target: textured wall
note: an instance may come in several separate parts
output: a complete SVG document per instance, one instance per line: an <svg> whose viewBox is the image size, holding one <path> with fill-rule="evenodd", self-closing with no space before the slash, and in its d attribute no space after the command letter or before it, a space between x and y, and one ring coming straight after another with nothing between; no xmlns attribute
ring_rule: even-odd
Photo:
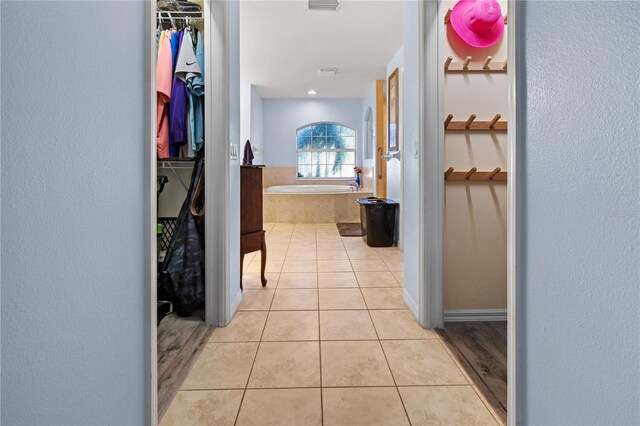
<svg viewBox="0 0 640 426"><path fill-rule="evenodd" d="M267 166L296 166L296 130L309 123L325 121L343 124L356 130L358 138L360 137L362 123L361 114L361 99L264 99L263 104L263 137L264 149L263 158ZM361 151L356 154L357 161L361 161Z"/></svg>
<svg viewBox="0 0 640 426"><path fill-rule="evenodd" d="M147 299L145 272L145 155L146 127L144 2L2 2L2 61L2 285L2 424L143 424L146 420L147 333L145 326Z"/></svg>
<svg viewBox="0 0 640 426"><path fill-rule="evenodd" d="M540 2L524 3L520 50L522 135L521 141L522 180L521 317L521 414L522 424L640 424L640 212L640 81L639 76L640 2Z"/></svg>

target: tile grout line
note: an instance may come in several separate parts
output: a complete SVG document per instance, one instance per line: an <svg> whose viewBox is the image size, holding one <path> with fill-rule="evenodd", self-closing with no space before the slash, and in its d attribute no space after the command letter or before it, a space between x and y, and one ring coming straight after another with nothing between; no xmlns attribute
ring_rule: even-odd
<svg viewBox="0 0 640 426"><path fill-rule="evenodd" d="M315 226L315 232L316 242L315 246L316 268L316 281L318 316L318 340L319 362L320 388L320 397L321 419L321 425L325 426L324 425L324 409L323 392L322 369L322 353L320 315L320 300L319 277L319 266L317 252L318 252L317 245L317 226Z"/></svg>
<svg viewBox="0 0 640 426"><path fill-rule="evenodd" d="M238 409L234 423L234 426L238 425L237 424L242 407L247 391L249 382L251 377L260 348L262 341L263 336L265 331L272 305L275 298L275 290L272 297L267 315L262 330L253 360L245 386L241 400ZM277 289L277 282L276 287Z"/></svg>
<svg viewBox="0 0 640 426"><path fill-rule="evenodd" d="M358 285L362 296L366 306L367 306L367 312L377 337L377 341L382 352L394 384L394 387L399 398L405 414L408 424L411 425L411 421L408 414L405 404L399 391L397 383L395 377L391 368L385 351L379 336L377 328L374 321L372 317L367 303L358 280ZM357 274L356 279L357 281Z"/></svg>

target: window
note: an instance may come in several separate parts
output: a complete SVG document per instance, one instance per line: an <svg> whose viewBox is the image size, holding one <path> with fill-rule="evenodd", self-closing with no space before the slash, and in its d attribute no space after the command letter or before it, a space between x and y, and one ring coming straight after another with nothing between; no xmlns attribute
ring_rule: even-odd
<svg viewBox="0 0 640 426"><path fill-rule="evenodd" d="M315 179L330 178L355 178L354 170L355 162L356 134L355 130L338 124L330 123L314 123L297 130L297 177L302 178L311 178Z"/></svg>

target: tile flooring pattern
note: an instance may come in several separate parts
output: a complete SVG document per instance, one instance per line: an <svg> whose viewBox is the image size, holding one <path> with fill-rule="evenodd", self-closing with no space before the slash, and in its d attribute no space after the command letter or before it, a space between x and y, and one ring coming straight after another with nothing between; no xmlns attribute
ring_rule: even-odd
<svg viewBox="0 0 640 426"><path fill-rule="evenodd" d="M350 425L497 424L496 418L436 334L418 326L402 299L403 263L402 253L396 248L369 248L359 237L341 238L334 224L272 224L267 226L268 235L267 288L261 288L259 277L260 257L254 254L245 257L244 298L230 325L215 330L200 357L162 420L162 425Z"/></svg>

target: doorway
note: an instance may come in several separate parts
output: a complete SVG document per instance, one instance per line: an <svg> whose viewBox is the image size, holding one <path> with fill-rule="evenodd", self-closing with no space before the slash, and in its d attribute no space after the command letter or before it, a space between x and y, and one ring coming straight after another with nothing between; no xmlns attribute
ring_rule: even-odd
<svg viewBox="0 0 640 426"><path fill-rule="evenodd" d="M289 238L288 243L290 247L294 237L308 237L311 233L310 227L300 226L296 224L292 227L280 226L276 226L279 224L274 224L269 229L270 235L272 232L274 238L273 242L279 239L283 239L287 238L285 234L289 234ZM413 138L410 135L408 138L401 140L405 147L406 145L406 149L402 154L414 159L419 160L422 153L421 147L418 143L418 139L416 136L414 141L410 140ZM244 325L251 324L254 326L253 321L259 316L256 312L266 312L265 322L263 324L263 331L266 330L267 321L270 315L278 316L281 310L275 309L272 313L271 304L269 309L254 310L250 309L245 309L252 315L244 315L244 316L253 318L253 320L245 320L240 323ZM407 301L407 292L403 291L406 290L403 288L402 296L403 298L404 308L409 307L410 311L416 316L422 317L421 308L422 310L422 304L414 302L410 299L409 304ZM319 251L318 240L319 236L332 238L336 236L332 235L328 235L324 234L325 229L323 229L316 224L315 225L314 233L316 241L316 267L317 267L319 259L317 259L318 251ZM250 396L257 393L258 387L252 387L245 385L244 389L237 389L242 391L242 396L239 401L244 401L244 397ZM406 402L402 397L402 384L396 383L395 387L396 389L396 395L398 395L399 399L402 404ZM289 253L289 246L284 253L283 265L288 255L291 254L295 256L298 251L307 251L305 250L296 250L296 249L301 249L301 247L294 247L294 251ZM226 333L232 333L234 326L234 321L242 316L238 317L237 313L234 319L229 326L219 330L220 331L225 330ZM257 343L257 347L268 346L267 343L277 343L275 342L259 340L253 340L251 341ZM225 161L226 165L225 166L230 176L234 173L229 169L233 167L233 163L229 164L231 163ZM419 281L419 277L414 282L415 288L421 292L425 291L418 285ZM236 343L242 343L238 341L222 341L220 342L214 342L219 344ZM385 343L384 342L385 339L378 337L378 342L381 347L384 347ZM318 301L319 304L320 294L319 287L315 289ZM317 316L319 321L321 321L322 309L319 309ZM254 352L254 363L258 358L258 352ZM402 279L406 281L405 271L403 269L402 274ZM346 252L348 258L349 254L344 242L343 241L343 246ZM235 286L236 281L226 281L230 283L230 286ZM233 239L233 237L230 238L227 233L225 241L229 241ZM229 198L225 198L228 203L232 203L232 196ZM266 289L266 291L273 291L275 296L275 292L279 290L277 287L273 290ZM375 320L372 317L371 311L370 313L369 311L370 319L374 324ZM227 262L231 261L229 255L230 254L225 255ZM422 273L416 273L416 278L421 276L424 274ZM320 395L323 395L323 388L321 385L320 390ZM270 303L273 304L276 297L272 297ZM229 253L228 247L224 248L225 253ZM419 257L421 253L417 251L415 257ZM231 291L228 288L222 291L227 292ZM413 300L417 301L420 299L416 296ZM297 288L294 290L304 290L306 289ZM232 265L231 270L234 269L233 263L229 263ZM233 151L233 148L229 148L228 151ZM403 261L406 265L406 256ZM393 369L388 364L387 368ZM261 147L258 145L258 153ZM224 179L231 179L231 177L226 177ZM222 337L225 333L219 333ZM370 311L373 309L365 309L364 310ZM233 309L229 309L230 312L233 312ZM451 360L455 362L452 358L448 355ZM233 25L233 20L231 20L231 25ZM420 72L416 71L416 76ZM282 274L282 269L280 269L280 274ZM223 213L224 216L229 213ZM281 290L286 290L285 288L281 288ZM244 309L238 313L244 312ZM257 320L258 324L260 323L260 320ZM395 374L392 374L392 377L395 377ZM361 295L364 293L360 290ZM421 262L416 262L414 263L418 264ZM415 278L411 278L412 282ZM229 305L234 306L230 302ZM322 381L322 373L320 376ZM228 279L228 274L225 278ZM203 393L206 390L202 389ZM239 410L242 407L238 406ZM362 118L360 115L360 122ZM223 221L223 223L229 223L224 221ZM261 301L257 303L260 305ZM229 194L227 191L227 197ZM339 260L338 258L333 260ZM311 389L315 389L313 386ZM311 398L315 398L313 395ZM277 279L279 282L280 278ZM383 310L388 310L386 309L380 309ZM426 340L431 340L429 339L423 339ZM418 168L415 169L419 171ZM228 218L224 220L229 220ZM319 333L321 330L319 328ZM327 386L328 388L332 386ZM418 164L418 161L415 162ZM398 281L398 278L395 279ZM416 43L417 45L420 43ZM393 275L393 271L391 271ZM244 140L244 138L241 139ZM406 246L405 249L406 252ZM307 389L307 387L304 388ZM406 411L406 405L405 408Z"/></svg>

